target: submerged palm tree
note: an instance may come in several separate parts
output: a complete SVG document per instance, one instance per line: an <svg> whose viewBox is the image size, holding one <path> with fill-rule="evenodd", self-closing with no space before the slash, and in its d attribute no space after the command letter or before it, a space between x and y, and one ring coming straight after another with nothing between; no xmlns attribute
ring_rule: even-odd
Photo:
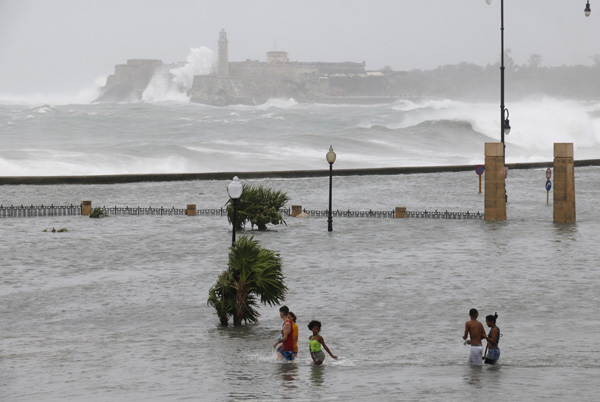
<svg viewBox="0 0 600 402"><path fill-rule="evenodd" d="M236 213L236 223L237 229L242 229L246 222L250 222L252 226L257 226L258 230L262 231L267 230L267 224L271 224L276 225L285 222L278 210L283 207L289 199L286 193L266 188L261 185L255 186L243 184L243 191L241 197L237 202ZM228 202L227 211L230 224L233 216L233 209L231 198Z"/></svg>
<svg viewBox="0 0 600 402"><path fill-rule="evenodd" d="M208 305L215 307L222 325L227 325L229 317L233 317L234 325L241 325L242 321L256 323L260 315L256 309L258 302L272 306L284 301L287 288L284 283L281 259L278 253L263 248L251 237L240 237L230 251L228 265L228 269L222 272L219 276L216 284L209 290Z"/></svg>

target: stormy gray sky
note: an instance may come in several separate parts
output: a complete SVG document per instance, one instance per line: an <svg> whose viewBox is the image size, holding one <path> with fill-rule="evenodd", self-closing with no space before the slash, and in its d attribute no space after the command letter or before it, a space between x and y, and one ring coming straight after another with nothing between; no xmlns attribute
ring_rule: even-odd
<svg viewBox="0 0 600 402"><path fill-rule="evenodd" d="M133 58L159 59L167 63L184 61L192 47L207 46L215 51L219 31L223 28L228 32L230 60L265 59L265 52L275 49L288 51L291 61L366 61L367 69L379 69L388 64L395 70L425 69L466 61L482 65L497 62L500 54L500 0L493 0L491 6L482 0L152 0L0 0L0 95L72 94L92 84L96 78L112 74L115 65ZM510 49L517 64L525 64L531 54L540 54L544 65L591 64L590 56L600 53L600 0L591 0L592 14L587 19L584 15L585 0L505 0L505 48Z"/></svg>

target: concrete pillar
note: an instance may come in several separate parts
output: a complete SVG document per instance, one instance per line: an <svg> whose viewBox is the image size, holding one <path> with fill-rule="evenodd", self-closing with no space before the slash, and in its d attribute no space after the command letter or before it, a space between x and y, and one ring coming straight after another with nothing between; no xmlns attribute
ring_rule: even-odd
<svg viewBox="0 0 600 402"><path fill-rule="evenodd" d="M81 201L81 215L89 216L91 214L92 208L92 201Z"/></svg>
<svg viewBox="0 0 600 402"><path fill-rule="evenodd" d="M556 223L571 223L576 221L575 187L574 174L574 162L573 143L554 143L554 174L553 197L553 221Z"/></svg>
<svg viewBox="0 0 600 402"><path fill-rule="evenodd" d="M295 217L301 214L302 212L302 206L296 205L292 205L291 214L290 216Z"/></svg>
<svg viewBox="0 0 600 402"><path fill-rule="evenodd" d="M186 213L187 216L196 216L196 204L187 204Z"/></svg>
<svg viewBox="0 0 600 402"><path fill-rule="evenodd" d="M504 164L504 143L485 143L485 184L484 207L484 212L485 220L507 220L506 209L505 187Z"/></svg>
<svg viewBox="0 0 600 402"><path fill-rule="evenodd" d="M394 217L397 218L406 218L406 207L395 207L395 213Z"/></svg>

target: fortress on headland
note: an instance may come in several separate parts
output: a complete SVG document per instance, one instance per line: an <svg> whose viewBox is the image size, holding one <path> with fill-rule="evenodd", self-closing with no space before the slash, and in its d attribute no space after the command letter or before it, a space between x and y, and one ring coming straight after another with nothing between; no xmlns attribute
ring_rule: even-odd
<svg viewBox="0 0 600 402"><path fill-rule="evenodd" d="M191 102L220 106L232 104L262 104L270 98L293 98L299 102L336 103L380 103L391 102L399 98L446 98L471 101L496 101L500 89L498 77L499 63L483 67L465 62L453 65L443 65L431 70L392 71L389 66L377 71L366 71L364 62L304 62L290 61L286 51L268 51L266 61L248 60L241 62L229 62L227 32L219 32L217 61L210 74L181 77L182 71L187 71L187 63L164 64L159 60L128 60L126 64L116 65L114 74L110 75L95 102L133 102L148 99L162 99L153 95L166 87L170 94L175 93L178 99L189 97ZM600 58L591 66L571 66L547 67L532 65L519 66L515 64L507 69L511 100L516 100L540 94L569 99L598 100L600 92Z"/></svg>
<svg viewBox="0 0 600 402"><path fill-rule="evenodd" d="M293 98L298 101L325 102L343 102L367 103L393 100L382 71L366 72L364 62L305 62L289 61L287 51L268 51L266 61L248 60L241 62L230 62L228 54L228 40L225 30L220 30L218 44L218 58L215 71L208 75L194 75L191 87L187 91L191 102L220 106L232 104L260 104L271 98ZM127 64L116 66L114 74L109 76L105 85L95 102L122 102L142 100L142 95L155 74L166 71L184 64L166 65L159 60L136 60L127 60Z"/></svg>
<svg viewBox="0 0 600 402"><path fill-rule="evenodd" d="M366 79L373 76L366 72L364 63L348 62L333 63L317 62L295 62L289 60L287 52L281 51L268 51L266 62L251 60L240 62L228 62L228 41L226 32L222 30L219 35L217 72L213 75L195 76L190 93L190 100L194 102L217 105L225 105L235 103L250 104L263 103L270 98L293 98L299 101L325 101L329 98L347 95L345 90L331 82L333 77L348 79Z"/></svg>

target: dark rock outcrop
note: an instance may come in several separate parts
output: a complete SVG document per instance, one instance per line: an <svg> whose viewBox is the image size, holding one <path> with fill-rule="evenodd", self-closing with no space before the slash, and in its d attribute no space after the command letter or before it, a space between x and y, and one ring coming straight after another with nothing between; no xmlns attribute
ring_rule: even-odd
<svg viewBox="0 0 600 402"><path fill-rule="evenodd" d="M99 97L92 102L129 102L141 100L143 93L147 87L155 73L164 66L163 62L159 60L131 59L125 64L115 66L115 72L107 78L106 85L102 88Z"/></svg>

